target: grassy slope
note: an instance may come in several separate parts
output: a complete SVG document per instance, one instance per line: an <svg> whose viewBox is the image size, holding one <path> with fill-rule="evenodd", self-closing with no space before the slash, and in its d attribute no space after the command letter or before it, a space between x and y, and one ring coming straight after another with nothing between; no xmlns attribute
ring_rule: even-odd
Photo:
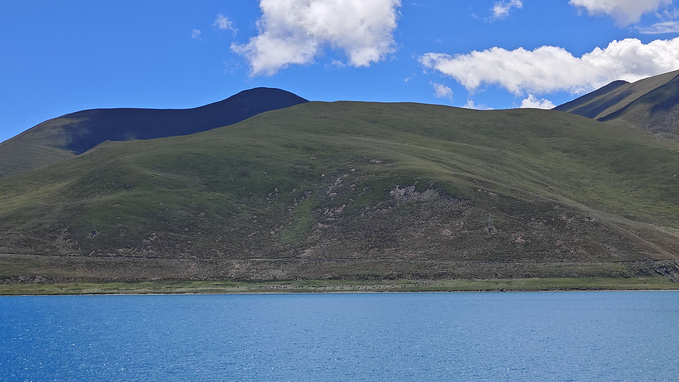
<svg viewBox="0 0 679 382"><path fill-rule="evenodd" d="M674 141L663 141L636 130L604 124L567 113L533 110L477 111L416 104L314 103L262 114L238 124L189 136L148 141L108 142L77 158L29 173L0 180L0 253L13 254L0 257L0 276L11 282L77 280L224 279L282 280L287 279L425 279L676 275L677 270L679 194L679 147Z"/></svg>
<svg viewBox="0 0 679 382"><path fill-rule="evenodd" d="M0 177L11 176L32 169L55 163L75 157L74 153L64 148L64 136L60 133L62 126L74 122L73 120L63 117L50 120L42 123L9 140L0 143Z"/></svg>

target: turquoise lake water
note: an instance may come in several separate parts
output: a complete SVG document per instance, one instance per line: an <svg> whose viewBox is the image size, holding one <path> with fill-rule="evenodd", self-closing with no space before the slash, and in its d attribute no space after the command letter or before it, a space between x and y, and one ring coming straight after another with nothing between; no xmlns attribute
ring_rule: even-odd
<svg viewBox="0 0 679 382"><path fill-rule="evenodd" d="M0 297L0 381L313 381L493 381L497 380L618 381L679 381L679 292L543 292L539 293L428 293L255 295L92 296Z"/></svg>

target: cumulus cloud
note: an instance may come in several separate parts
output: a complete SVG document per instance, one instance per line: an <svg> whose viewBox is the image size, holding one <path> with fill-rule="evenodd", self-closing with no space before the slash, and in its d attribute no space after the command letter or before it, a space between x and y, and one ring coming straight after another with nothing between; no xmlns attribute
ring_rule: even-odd
<svg viewBox="0 0 679 382"><path fill-rule="evenodd" d="M365 67L382 60L394 50L393 32L397 25L398 10L402 0L260 0L262 16L258 23L259 34L249 40L247 44L232 44L231 49L236 53L242 55L249 61L251 68L251 75L273 75L280 69L292 64L309 64L327 46L344 52L348 58L348 64L357 67Z"/></svg>
<svg viewBox="0 0 679 382"><path fill-rule="evenodd" d="M500 86L515 94L542 94L557 91L567 91L577 94L593 90L617 79L633 81L650 76L679 69L679 37L671 40L656 40L646 44L637 39L628 39L612 42L604 49L597 48L581 57L576 57L561 47L543 46L531 51L520 48L512 51L497 47L482 51L473 51L467 54L453 56L443 53L426 53L418 59L424 68L435 70L453 78L470 91L474 91L484 84Z"/></svg>
<svg viewBox="0 0 679 382"><path fill-rule="evenodd" d="M429 83L433 86L435 91L434 95L439 98L452 98L453 94L453 92L451 88L442 84L434 82Z"/></svg>
<svg viewBox="0 0 679 382"><path fill-rule="evenodd" d="M191 35L193 39L200 39L202 33L200 29L193 29L192 31L192 35Z"/></svg>
<svg viewBox="0 0 679 382"><path fill-rule="evenodd" d="M643 14L654 11L664 5L672 4L672 0L570 0L569 4L586 9L590 15L608 15L614 18L617 24L623 26L638 22Z"/></svg>
<svg viewBox="0 0 679 382"><path fill-rule="evenodd" d="M221 30L230 30L234 33L238 32L237 31L232 21L227 17L220 13L219 13L213 25L217 28Z"/></svg>
<svg viewBox="0 0 679 382"><path fill-rule="evenodd" d="M502 19L508 17L509 13L512 8L523 8L522 0L510 0L508 1L500 1L495 3L493 9L492 8L493 14L493 19Z"/></svg>
<svg viewBox="0 0 679 382"><path fill-rule="evenodd" d="M530 108L547 109L551 109L555 107L554 103L547 99L538 99L535 95L529 94L528 98L522 100L520 108Z"/></svg>

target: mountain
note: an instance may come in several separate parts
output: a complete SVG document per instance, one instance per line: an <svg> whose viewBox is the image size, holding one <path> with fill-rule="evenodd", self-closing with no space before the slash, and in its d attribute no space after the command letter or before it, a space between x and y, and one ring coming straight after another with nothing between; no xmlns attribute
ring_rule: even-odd
<svg viewBox="0 0 679 382"><path fill-rule="evenodd" d="M602 114L607 115L606 110L617 105L623 100L627 98L634 91L630 91L630 82L619 80L611 83L601 88L562 105L556 107L554 110L564 111L584 116L589 118L596 119ZM621 86L624 89L620 90Z"/></svg>
<svg viewBox="0 0 679 382"><path fill-rule="evenodd" d="M480 111L410 103L310 102L260 114L232 125L185 136L104 143L76 157L0 180L0 279L3 283L174 280L388 280L590 277L632 278L662 276L676 281L679 276L679 141L658 138L642 130L557 111L531 110Z"/></svg>
<svg viewBox="0 0 679 382"><path fill-rule="evenodd" d="M287 107L308 101L296 95L280 89L256 88L241 92L222 101L191 109L130 109L132 108L86 110L65 115L42 123L7 141L0 143L0 177L17 174L32 169L59 162L83 153L101 143L107 141L123 141L135 139L150 139L191 134L235 123L246 119L263 112Z"/></svg>
<svg viewBox="0 0 679 382"><path fill-rule="evenodd" d="M596 91L559 106L554 109L568 112L605 122L621 123L643 129L658 135L673 137L679 135L679 124L677 120L679 116L679 70L644 79L633 83L628 83L624 81L616 81Z"/></svg>

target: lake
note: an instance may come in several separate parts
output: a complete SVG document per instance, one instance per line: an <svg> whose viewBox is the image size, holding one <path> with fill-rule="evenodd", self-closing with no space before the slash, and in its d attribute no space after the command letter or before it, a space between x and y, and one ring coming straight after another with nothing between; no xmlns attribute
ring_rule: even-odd
<svg viewBox="0 0 679 382"><path fill-rule="evenodd" d="M264 381L334 381L533 380L582 381L655 381L679 379L679 292L527 292L519 293L419 293L253 295L176 295L0 297L0 381L117 381Z"/></svg>

